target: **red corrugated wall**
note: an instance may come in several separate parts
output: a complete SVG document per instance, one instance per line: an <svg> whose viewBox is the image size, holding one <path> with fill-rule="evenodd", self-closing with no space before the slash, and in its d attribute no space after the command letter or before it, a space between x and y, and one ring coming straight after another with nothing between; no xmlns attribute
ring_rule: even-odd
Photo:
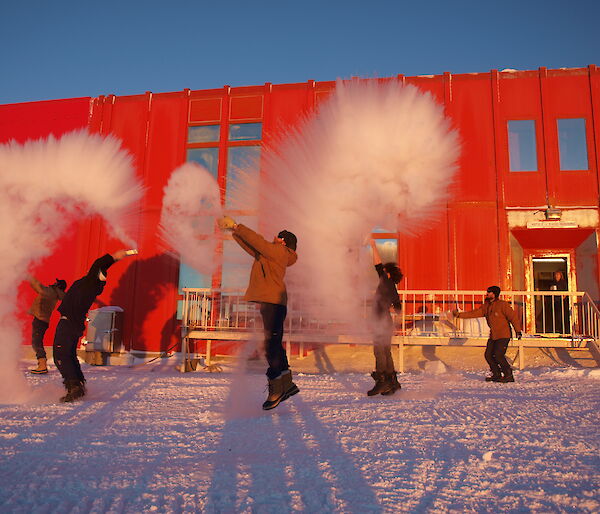
<svg viewBox="0 0 600 514"><path fill-rule="evenodd" d="M71 99L0 105L0 145L13 140L19 143L45 138L51 135L58 137L67 132L87 128L90 111L90 98ZM55 278L63 278L70 283L77 278L76 272L81 258L78 244L77 227L73 227L55 244L55 251L41 262L35 264L32 273L44 284L54 283ZM30 324L31 318L25 313L36 295L27 283L22 283L18 293L18 317L23 320L24 342L29 345L31 332ZM55 312L45 338L46 344L51 344L58 317Z"/></svg>
<svg viewBox="0 0 600 514"><path fill-rule="evenodd" d="M488 73L395 78L431 93L442 105L460 135L462 150L459 173L447 204L418 237L399 236L399 262L407 277L404 286L413 289L481 289L492 283L511 288L511 261L507 209L522 207L532 209L549 205L598 207L598 147L600 143L600 75L595 66L578 70L492 71ZM221 124L222 141L226 140L229 121L263 121L263 143L268 143L294 125L332 92L336 82L303 83L206 90L118 97L111 96L94 99L88 120L90 99L81 99L0 106L0 142L15 138L20 141L87 126L98 133L117 135L134 157L137 171L147 188L142 204L138 235L140 254L136 259L115 264L102 300L126 309L124 333L126 346L149 351L165 350L180 339L175 316L179 263L165 253L157 234L163 188L173 170L185 161L187 125L190 119L210 119ZM71 280L82 274L97 255L119 248L119 242L110 240L100 220L84 220L57 257L49 258L45 269L56 269ZM586 118L590 169L582 172L559 171L556 117ZM507 120L535 119L538 157L538 172L509 172ZM226 146L221 144L218 175L221 188L226 187Z"/></svg>

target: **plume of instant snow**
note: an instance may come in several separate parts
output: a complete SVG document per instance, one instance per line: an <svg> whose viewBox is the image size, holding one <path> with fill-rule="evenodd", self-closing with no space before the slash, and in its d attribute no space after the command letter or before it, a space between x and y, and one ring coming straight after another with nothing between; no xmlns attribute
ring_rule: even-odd
<svg viewBox="0 0 600 514"><path fill-rule="evenodd" d="M0 332L2 336L2 350L0 354L0 402L22 402L31 397L31 392L17 367L20 356L22 336L19 324L15 318L16 300L15 292L31 265L51 253L55 242L72 222L83 216L98 214L105 219L109 231L131 248L137 246L131 236L135 227L134 209L143 189L136 178L130 155L121 148L118 139L89 134L85 131L74 131L57 139L51 136L44 140L30 141L23 144L12 142L0 146L0 276Z"/></svg>
<svg viewBox="0 0 600 514"><path fill-rule="evenodd" d="M164 189L164 193L160 224L160 233L163 240L180 255L181 259L200 272L206 274L211 274L215 266L215 250L217 239L215 231L215 221L221 214L219 186L214 178L207 169L193 162L187 162L174 171Z"/></svg>
<svg viewBox="0 0 600 514"><path fill-rule="evenodd" d="M376 227L392 227L403 233L417 234L439 208L444 207L460 151L458 136L444 115L443 108L429 95L412 86L403 86L397 81L382 82L370 81L338 82L336 89L313 116L307 119L289 136L263 151L263 170L267 180L260 187L260 220L268 238L283 228L294 232L298 238L298 263L288 271L291 302L299 300L317 319L351 323L364 317L363 299L374 290L377 275L362 264L367 252L360 251L368 237ZM240 192L253 190L252 186L238 188Z"/></svg>

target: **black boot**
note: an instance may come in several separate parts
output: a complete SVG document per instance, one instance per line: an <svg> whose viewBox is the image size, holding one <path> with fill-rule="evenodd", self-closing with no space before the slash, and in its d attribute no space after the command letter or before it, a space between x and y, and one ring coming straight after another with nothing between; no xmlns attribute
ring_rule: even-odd
<svg viewBox="0 0 600 514"><path fill-rule="evenodd" d="M491 374L493 375L486 376L485 379L486 382L494 382L499 381L499 380L501 377L501 375L495 374Z"/></svg>
<svg viewBox="0 0 600 514"><path fill-rule="evenodd" d="M275 408L284 399L283 380L281 375L274 379L268 379L268 389L269 393L267 399L262 406L263 410L269 410Z"/></svg>
<svg viewBox="0 0 600 514"><path fill-rule="evenodd" d="M368 396L373 396L379 394L383 394L391 390L391 386L387 379L385 374L376 371L371 373L372 378L375 380L375 386L370 390L367 393Z"/></svg>
<svg viewBox="0 0 600 514"><path fill-rule="evenodd" d="M75 400L84 396L86 392L84 384L78 380L69 379L64 382L67 391L65 396L61 397L59 401L66 403L75 401Z"/></svg>
<svg viewBox="0 0 600 514"><path fill-rule="evenodd" d="M383 395L390 395L394 394L397 390L401 389L401 384L398 382L397 377L397 373L395 372L391 372L393 373L389 373L385 374L386 379L388 384L391 388L389 390L381 393Z"/></svg>
<svg viewBox="0 0 600 514"><path fill-rule="evenodd" d="M495 381L502 383L516 382L515 381L513 375L512 370L509 372L504 372L502 376L498 379Z"/></svg>

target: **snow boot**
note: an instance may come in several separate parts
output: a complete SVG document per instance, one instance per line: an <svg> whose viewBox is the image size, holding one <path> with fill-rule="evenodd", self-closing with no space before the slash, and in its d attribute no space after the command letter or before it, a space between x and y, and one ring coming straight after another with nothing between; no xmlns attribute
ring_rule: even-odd
<svg viewBox="0 0 600 514"><path fill-rule="evenodd" d="M283 380L281 375L274 379L268 379L268 389L269 393L267 399L262 406L263 410L269 410L275 408L284 399Z"/></svg>
<svg viewBox="0 0 600 514"><path fill-rule="evenodd" d="M299 392L299 388L297 386L292 380L292 374L290 369L289 369L282 372L281 376L283 383L282 387L283 389L283 398L280 400L283 401L296 394Z"/></svg>
<svg viewBox="0 0 600 514"><path fill-rule="evenodd" d="M383 394L391 390L392 388L391 384L388 381L385 374L375 371L371 373L372 378L375 380L375 384L373 388L367 392L367 396L373 396L379 394Z"/></svg>
<svg viewBox="0 0 600 514"><path fill-rule="evenodd" d="M490 375L485 377L485 381L488 382L498 382L501 377L501 375L493 374Z"/></svg>
<svg viewBox="0 0 600 514"><path fill-rule="evenodd" d="M69 403L74 401L79 398L83 397L86 393L85 387L84 383L77 380L65 380L65 386L67 390L66 395L60 398L60 401L64 403Z"/></svg>
<svg viewBox="0 0 600 514"><path fill-rule="evenodd" d="M47 359L45 358L38 358L38 365L36 369L31 369L30 372L34 374L44 374L48 373L47 364Z"/></svg>
<svg viewBox="0 0 600 514"><path fill-rule="evenodd" d="M384 395L390 395L394 394L397 390L401 389L401 384L398 382L397 377L397 373L395 372L391 372L393 373L389 373L385 374L387 382L388 383L390 387L389 391L382 392L381 394Z"/></svg>
<svg viewBox="0 0 600 514"><path fill-rule="evenodd" d="M506 373L502 376L495 380L497 382L504 383L515 382L512 372L508 373Z"/></svg>

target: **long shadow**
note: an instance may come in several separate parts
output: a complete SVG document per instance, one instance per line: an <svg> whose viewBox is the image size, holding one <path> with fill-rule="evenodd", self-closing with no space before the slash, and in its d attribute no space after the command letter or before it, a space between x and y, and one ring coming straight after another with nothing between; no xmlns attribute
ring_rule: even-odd
<svg viewBox="0 0 600 514"><path fill-rule="evenodd" d="M84 436L86 440L95 432L101 432L112 423L120 409L121 405L138 392L146 387L153 378L147 377L141 379L137 377L133 377L118 383L118 389L125 392L115 398L112 391L109 399L106 394L99 394L93 390L83 399L74 403L71 408L60 417L61 427L57 426L57 417L52 417L46 422L23 428L19 435L19 440L15 441L13 448L14 453L12 458L3 462L4 469L15 469L11 462L26 459L31 451L31 443L26 441L35 433L55 434L44 442L44 446L61 447L56 444L49 444L53 440L71 440L81 438L81 428L77 425L90 422L82 420L89 416L96 421ZM24 481L30 480L29 471L26 466L22 471L28 475L23 477ZM100 401L108 402L97 410L97 407ZM10 480L15 481L14 474ZM101 424L96 420L102 420Z"/></svg>
<svg viewBox="0 0 600 514"><path fill-rule="evenodd" d="M297 396L292 399L294 413L286 427L286 436L302 446L297 456L289 456L288 459L293 460L290 465L294 467L297 484L300 488L302 498L308 512L342 512L346 513L383 512L384 508L379 502L372 488L358 469L355 463L327 426L322 423L311 407ZM314 448L309 447L306 443L308 433L316 444ZM327 462L327 469L322 466L323 462ZM341 509L339 503L344 504Z"/></svg>
<svg viewBox="0 0 600 514"><path fill-rule="evenodd" d="M248 510L262 512L274 507L275 511L288 512L292 510L292 499L285 480L286 472L279 449L279 442L287 436L278 425L276 413L268 413L251 420L244 418L227 420L222 431L219 446L214 456L214 464L211 482L207 493L206 512L239 512Z"/></svg>
<svg viewBox="0 0 600 514"><path fill-rule="evenodd" d="M145 350L152 344L153 349L164 351L173 345L173 338L177 336L176 305L173 305L173 314L166 315L162 330L157 327L156 334L152 334L152 342L145 338L149 335L144 333L144 326L148 317L156 308L164 297L165 293L171 294L170 289L178 287L171 271L179 266L179 261L169 254L163 253L146 259L137 258L129 265L116 286L111 292L110 301L112 305L129 305L129 311L124 311L124 344L127 349L131 349L131 344L135 340L135 349ZM155 348L153 342L155 338L159 338L159 348Z"/></svg>
<svg viewBox="0 0 600 514"><path fill-rule="evenodd" d="M207 492L206 512L269 511L289 511L299 509L306 512L342 512L347 513L384 512L373 491L343 448L308 406L296 396L277 407L277 412L263 413L252 419L235 419L227 421L223 429L219 448L214 456L214 466L211 484Z"/></svg>

